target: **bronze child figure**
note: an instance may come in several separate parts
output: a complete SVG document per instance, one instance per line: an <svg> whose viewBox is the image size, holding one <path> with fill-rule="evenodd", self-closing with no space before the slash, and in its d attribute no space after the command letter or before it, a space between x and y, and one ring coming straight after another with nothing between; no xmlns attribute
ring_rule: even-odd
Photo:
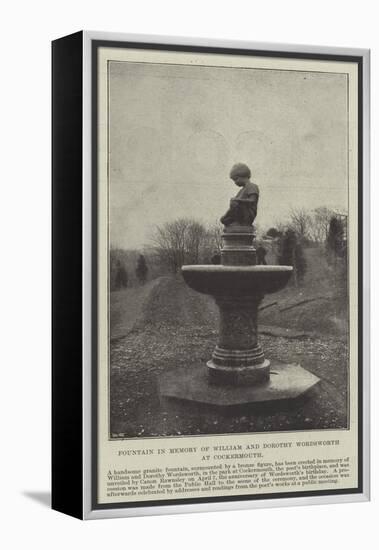
<svg viewBox="0 0 379 550"><path fill-rule="evenodd" d="M237 186L241 188L235 197L231 199L229 209L220 220L225 227L225 231L228 226L251 226L256 218L259 195L259 189L257 185L250 181L251 172L248 166L242 163L237 163L232 168L230 172L230 177Z"/></svg>

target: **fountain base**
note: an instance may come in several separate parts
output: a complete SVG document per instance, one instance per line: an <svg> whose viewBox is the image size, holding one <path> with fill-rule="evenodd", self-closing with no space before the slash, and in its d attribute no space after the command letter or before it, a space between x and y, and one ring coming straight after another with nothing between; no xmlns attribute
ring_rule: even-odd
<svg viewBox="0 0 379 550"><path fill-rule="evenodd" d="M271 364L270 378L255 385L213 384L209 379L207 371L203 365L195 365L169 371L160 376L159 383L160 394L163 398L218 407L239 407L256 405L257 406L287 406L298 401L307 394L320 382L319 378L298 365L281 363L276 361Z"/></svg>
<svg viewBox="0 0 379 550"><path fill-rule="evenodd" d="M235 385L258 384L267 381L270 376L270 361L266 360L260 364L256 365L234 367L236 366L220 366L219 364L215 364L213 360L207 361L208 372L210 383L217 384L231 384Z"/></svg>

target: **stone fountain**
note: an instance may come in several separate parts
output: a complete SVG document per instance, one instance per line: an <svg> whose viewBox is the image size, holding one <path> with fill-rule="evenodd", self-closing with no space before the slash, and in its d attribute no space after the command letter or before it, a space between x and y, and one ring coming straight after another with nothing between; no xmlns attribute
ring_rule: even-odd
<svg viewBox="0 0 379 550"><path fill-rule="evenodd" d="M242 189L231 201L230 208L221 220L225 227L222 236L221 265L186 265L182 267L182 275L187 285L195 291L213 296L219 310L219 338L211 358L205 365L189 365L187 369L180 369L166 373L160 379L160 393L165 397L221 406L290 402L304 395L319 382L318 378L298 365L273 362L266 358L258 339L258 308L264 296L284 288L290 279L293 270L292 266L266 265L257 265L254 228L252 224L256 216L259 193L257 186L250 182L250 171L246 165L233 166L230 177Z"/></svg>

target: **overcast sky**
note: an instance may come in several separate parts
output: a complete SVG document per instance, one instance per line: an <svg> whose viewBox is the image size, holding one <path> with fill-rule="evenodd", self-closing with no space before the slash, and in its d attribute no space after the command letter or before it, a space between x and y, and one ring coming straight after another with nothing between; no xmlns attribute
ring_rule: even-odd
<svg viewBox="0 0 379 550"><path fill-rule="evenodd" d="M268 228L277 221L285 221L291 207L313 208L323 205L340 210L347 210L347 77L343 74L336 74L254 69L223 68L124 62L111 62L109 68L109 184L111 245L126 248L140 248L147 245L153 226L184 216L212 223L226 211L230 199L238 190L228 177L230 168L236 162L245 162L251 167L252 179L260 188L260 200L256 222L262 228Z"/></svg>

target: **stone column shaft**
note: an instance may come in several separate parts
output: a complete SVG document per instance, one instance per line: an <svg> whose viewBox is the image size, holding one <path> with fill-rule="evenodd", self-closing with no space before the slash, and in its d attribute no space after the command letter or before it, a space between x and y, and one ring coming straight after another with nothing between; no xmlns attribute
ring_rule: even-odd
<svg viewBox="0 0 379 550"><path fill-rule="evenodd" d="M220 311L220 321L219 340L211 359L207 364L211 378L215 382L236 384L257 383L269 379L269 363L265 358L261 347L258 342L257 324L258 306L263 296L258 294L245 296L216 296L215 299Z"/></svg>

